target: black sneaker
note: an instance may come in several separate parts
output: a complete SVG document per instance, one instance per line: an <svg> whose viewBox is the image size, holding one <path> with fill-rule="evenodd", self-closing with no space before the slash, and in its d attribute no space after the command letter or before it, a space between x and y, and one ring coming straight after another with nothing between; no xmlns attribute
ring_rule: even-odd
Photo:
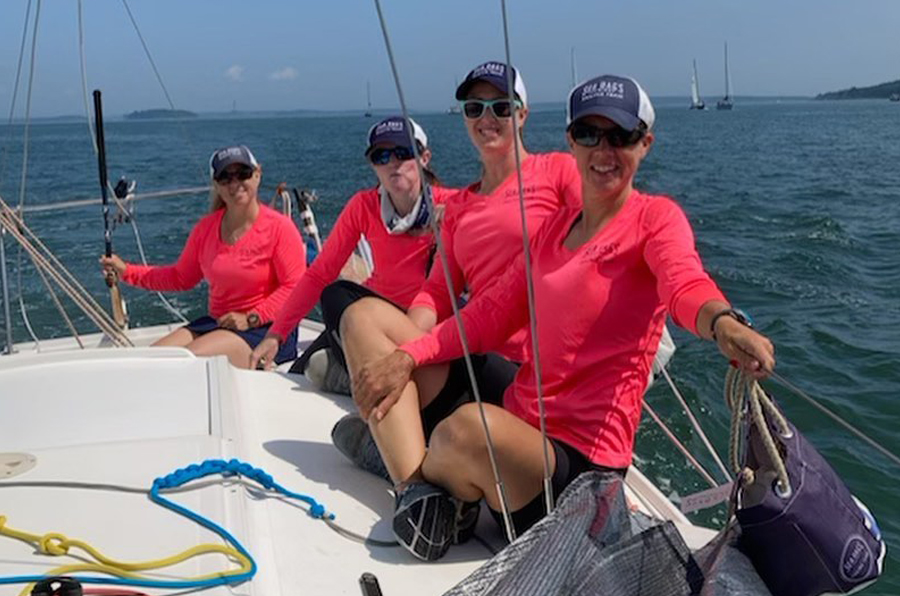
<svg viewBox="0 0 900 596"><path fill-rule="evenodd" d="M453 539L453 544L462 544L471 539L474 535L481 508L480 507L480 501L472 502L463 501L453 498L456 509Z"/></svg>
<svg viewBox="0 0 900 596"><path fill-rule="evenodd" d="M391 479L367 423L357 414L348 414L339 420L333 428L331 435L333 443L340 452L358 467L387 481L393 483Z"/></svg>
<svg viewBox="0 0 900 596"><path fill-rule="evenodd" d="M399 543L417 558L427 561L434 561L444 556L454 539L457 508L449 494L443 489L426 482L414 482L401 489L396 495L395 508L392 524L393 532Z"/></svg>

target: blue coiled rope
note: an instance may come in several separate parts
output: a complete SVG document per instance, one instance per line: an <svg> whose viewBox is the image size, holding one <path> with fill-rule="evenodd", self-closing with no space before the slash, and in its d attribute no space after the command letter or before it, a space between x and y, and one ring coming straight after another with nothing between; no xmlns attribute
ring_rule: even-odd
<svg viewBox="0 0 900 596"><path fill-rule="evenodd" d="M287 497L307 503L309 507L309 514L316 519L334 519L334 514L328 513L325 508L312 497L288 490L274 481L273 477L263 470L236 459L227 460L211 459L179 469L165 476L155 479L149 492L149 497L152 501L181 515L216 533L248 559L251 565L250 570L244 573L203 580L149 580L96 576L71 576L78 581L84 583L168 589L189 589L238 584L251 579L257 571L256 562L242 544L228 531L213 521L167 499L160 495L160 491L179 487L189 482L209 475L240 476L255 481L267 490L273 490ZM45 575L0 577L0 584L33 583L45 580Z"/></svg>

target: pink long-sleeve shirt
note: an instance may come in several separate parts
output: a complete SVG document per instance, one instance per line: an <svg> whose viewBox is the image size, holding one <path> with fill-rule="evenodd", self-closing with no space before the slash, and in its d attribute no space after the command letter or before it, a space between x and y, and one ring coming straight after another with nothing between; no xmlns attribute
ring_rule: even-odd
<svg viewBox="0 0 900 596"><path fill-rule="evenodd" d="M123 276L126 283L147 289L167 291L191 289L205 278L209 286L208 311L215 319L229 312L256 312L263 322L272 320L306 270L306 251L299 232L292 220L264 205L260 205L259 215L249 230L234 244L230 245L222 241L220 231L225 209L220 209L202 218L192 230L181 254L175 264L166 266L149 266L128 264Z"/></svg>
<svg viewBox="0 0 900 596"><path fill-rule="evenodd" d="M325 287L335 280L362 236L366 238L372 250L374 271L364 285L400 306L407 308L427 276L434 245L434 236L429 232L418 234L390 234L382 219L380 193L376 187L358 192L349 200L339 216L320 253L296 287L278 314L270 332L283 339L315 305ZM450 195L457 193L457 189L432 187L434 204L443 204Z"/></svg>
<svg viewBox="0 0 900 596"><path fill-rule="evenodd" d="M477 185L470 186L448 200L441 235L447 253L449 269L454 286L453 297L459 296L467 287L472 297L478 296L523 253L522 233L517 175L513 174L488 196L477 192ZM569 153L530 154L521 165L528 236L533 237L545 219L566 206L581 207L580 178L573 158ZM437 259L427 280L411 305L425 307L435 311L439 322L452 314L451 294L448 290L440 260ZM495 347L496 351L513 361L524 362L528 350L526 329L519 327L511 330L507 341Z"/></svg>
<svg viewBox="0 0 900 596"><path fill-rule="evenodd" d="M589 241L572 252L562 244L581 214L579 209L567 209L547 222L532 242L533 271L539 344L548 434L577 448L596 464L623 469L630 464L644 393L667 313L680 325L696 333L696 320L701 306L710 300L726 300L705 271L695 248L692 230L681 208L667 197L647 195L634 191L618 214ZM529 319L522 257L508 272L461 311L472 352L490 351ZM446 321L421 338L402 346L419 365L453 359L463 354L454 321ZM504 395L504 408L538 428L539 412L532 359L527 360Z"/></svg>

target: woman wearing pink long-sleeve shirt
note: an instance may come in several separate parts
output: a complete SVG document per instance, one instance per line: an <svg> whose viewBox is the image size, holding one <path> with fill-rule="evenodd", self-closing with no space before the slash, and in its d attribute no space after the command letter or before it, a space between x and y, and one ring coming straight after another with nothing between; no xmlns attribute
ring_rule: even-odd
<svg viewBox="0 0 900 596"><path fill-rule="evenodd" d="M436 185L437 179L429 167L431 156L426 133L413 119L409 120L427 183L431 186L433 205L426 202L406 119L393 115L373 125L369 130L365 154L378 180L378 186L361 191L352 196L338 217L320 253L296 287L278 314L266 338L256 347L251 358L252 367L264 359L270 369L274 354L286 336L320 299L326 330L303 354L297 372L302 372L310 354L318 348L328 348L340 367L345 365L339 338L341 316L348 306L362 297L380 297L406 310L418 292L431 267L435 245L430 223L434 208L443 205L448 196L458 191ZM371 248L374 265L373 273L362 285L346 280L335 282L347 260L363 236Z"/></svg>
<svg viewBox="0 0 900 596"><path fill-rule="evenodd" d="M466 130L481 159L481 179L448 199L441 235L447 258L448 285L442 263L438 259L425 285L413 301L408 316L381 300L360 300L344 313L342 337L351 374L395 350L397 346L419 335L450 315L454 303L465 290L474 300L502 275L524 250L519 198L520 182L530 237L544 221L566 206L580 206L580 190L575 160L567 153L530 154L514 133L522 130L528 116L527 94L520 72L501 62L487 62L474 68L457 89L456 99L461 102ZM359 466L388 477L398 487L417 474L426 454L426 439L437 424L456 409L472 399L462 360L458 359L446 365L422 368L416 372L416 382L405 385L400 401L384 419L367 418L369 407L361 407L366 419L351 415L338 422L331 435L337 447ZM524 326L510 330L503 343L473 358L475 379L484 400L499 401L521 362L527 358L528 348ZM432 559L435 551L411 534L406 524L396 532L398 538L416 557ZM397 510L404 508L410 494L399 489L397 497ZM513 97L508 96L508 75L512 79ZM517 174L517 162L521 163L521 181ZM375 440L370 441L367 423Z"/></svg>
<svg viewBox="0 0 900 596"><path fill-rule="evenodd" d="M633 188L634 175L653 142L654 111L647 95L633 79L606 75L579 85L569 95L567 137L581 176L583 209L564 209L545 224L532 241L532 267L553 492L557 496L577 475L594 467L623 473L630 463L648 375L667 314L695 335L715 341L726 359L759 377L775 367L773 344L748 326L745 318L731 307L704 269L695 248L692 230L681 208L669 198L644 194ZM501 510L477 406L468 403L436 427L419 474L411 480L420 498L395 514L394 527L412 524L442 556L457 529L455 518L460 503L484 499L494 512ZM505 393L502 405L485 404L484 408L516 531L520 533L543 515L543 448L533 364L527 360ZM379 417L390 409L414 368L454 358L462 353L455 321L447 321L360 372L356 399ZM492 349L528 318L523 258L461 311L471 351Z"/></svg>
<svg viewBox="0 0 900 596"><path fill-rule="evenodd" d="M168 266L149 266L127 263L116 255L100 258L103 268L114 268L124 283L152 290L188 290L205 279L209 285L208 315L200 318L158 340L154 345L186 347L197 355L225 354L234 367L249 368L251 350L261 341L275 316L306 269L305 247L296 227L290 219L261 204L257 198L262 168L248 148L242 145L216 150L210 158L211 212L195 225L177 262ZM296 357L296 330L275 358L282 362Z"/></svg>

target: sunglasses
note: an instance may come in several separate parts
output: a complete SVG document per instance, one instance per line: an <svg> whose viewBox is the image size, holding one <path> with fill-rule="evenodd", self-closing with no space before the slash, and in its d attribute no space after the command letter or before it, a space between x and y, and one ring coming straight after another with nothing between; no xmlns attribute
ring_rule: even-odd
<svg viewBox="0 0 900 596"><path fill-rule="evenodd" d="M243 166L243 167L231 170L222 171L218 176L215 177L216 182L223 184L227 184L234 180L245 181L250 179L255 174L255 169L248 166Z"/></svg>
<svg viewBox="0 0 900 596"><path fill-rule="evenodd" d="M414 151L410 148L402 146L397 146L390 148L376 148L369 153L369 159L373 165L387 165L390 161L391 155L395 156L400 161L407 161L415 157Z"/></svg>
<svg viewBox="0 0 900 596"><path fill-rule="evenodd" d="M469 119L480 119L485 112L485 108L489 107L496 118L507 118L511 117L513 104L518 108L522 107L521 101L516 100L512 103L507 99L481 100L482 99L469 99L461 102L464 115Z"/></svg>
<svg viewBox="0 0 900 596"><path fill-rule="evenodd" d="M610 128L602 128L586 123L576 122L571 125L569 132L574 142L582 147L597 147L605 137L610 147L616 148L630 147L637 143L645 135L645 129L642 125L630 132L618 126Z"/></svg>

